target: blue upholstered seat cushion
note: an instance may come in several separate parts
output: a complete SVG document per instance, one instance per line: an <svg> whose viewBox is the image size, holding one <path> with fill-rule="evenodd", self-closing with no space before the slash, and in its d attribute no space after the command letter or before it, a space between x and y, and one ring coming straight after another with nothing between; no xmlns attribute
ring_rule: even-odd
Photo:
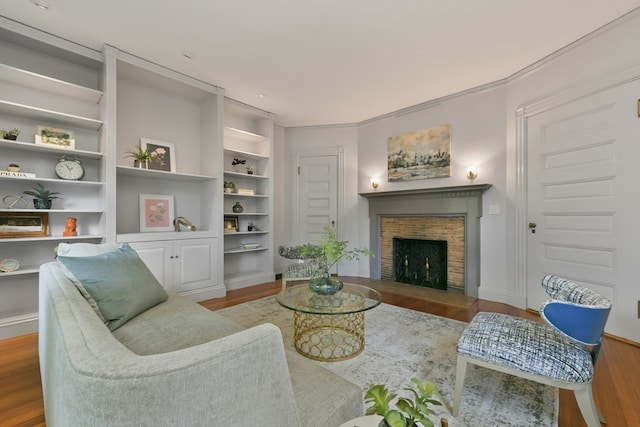
<svg viewBox="0 0 640 427"><path fill-rule="evenodd" d="M470 324L463 332L458 343L458 353L487 361L498 365L505 366L529 373L569 382L584 383L591 382L593 378L593 366L591 356L587 347L568 338L544 324L504 314L481 312L476 315Z"/></svg>
<svg viewBox="0 0 640 427"><path fill-rule="evenodd" d="M135 251L128 244L124 244L120 247L106 252L84 257L78 256L64 256L60 255L57 259L67 277L72 281L93 307L98 309L103 321L112 332L131 319L150 308L166 300L169 296Z"/></svg>

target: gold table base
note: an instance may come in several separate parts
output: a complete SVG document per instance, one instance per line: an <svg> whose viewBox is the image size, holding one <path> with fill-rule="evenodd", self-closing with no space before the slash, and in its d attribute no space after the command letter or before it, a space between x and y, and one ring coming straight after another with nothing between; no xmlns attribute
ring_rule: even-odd
<svg viewBox="0 0 640 427"><path fill-rule="evenodd" d="M344 314L334 314L330 315L299 312L294 312L294 344L297 351L306 357L322 361L340 361L354 357L361 353L364 348L364 327L365 323L364 312Z"/></svg>

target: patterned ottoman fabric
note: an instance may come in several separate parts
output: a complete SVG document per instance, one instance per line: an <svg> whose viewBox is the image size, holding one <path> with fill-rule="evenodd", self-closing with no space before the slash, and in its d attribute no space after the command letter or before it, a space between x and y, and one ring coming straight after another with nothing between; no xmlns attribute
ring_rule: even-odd
<svg viewBox="0 0 640 427"><path fill-rule="evenodd" d="M591 356L586 347L571 340L544 324L503 314L483 312L476 315L470 324L463 332L458 343L458 353L522 371L569 382L582 383L592 382L593 376L593 366Z"/></svg>

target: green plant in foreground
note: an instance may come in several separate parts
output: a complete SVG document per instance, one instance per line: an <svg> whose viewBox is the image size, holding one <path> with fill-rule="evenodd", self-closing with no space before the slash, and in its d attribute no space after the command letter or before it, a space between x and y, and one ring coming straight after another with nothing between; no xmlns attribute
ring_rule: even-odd
<svg viewBox="0 0 640 427"><path fill-rule="evenodd" d="M334 228L328 225L323 228L323 233L318 244L313 244L309 243L305 244L300 247L300 252L304 258L323 258L326 262L327 271L329 271L333 265L340 261L351 261L358 260L361 255L374 256L372 252L368 249L356 249L346 250L349 241L339 241Z"/></svg>
<svg viewBox="0 0 640 427"><path fill-rule="evenodd" d="M415 377L410 380L415 386L411 388L405 388L404 390L409 391L413 394L413 398L400 397L395 405L396 409L391 409L391 402L395 399L397 395L390 392L386 386L381 384L372 385L365 394L365 403L372 405L366 410L366 415L371 415L375 414L383 416L385 421L389 427L412 427L420 425L427 427L434 427L434 423L428 417L436 413L428 407L431 405L442 406L441 402L433 398L434 393L437 395L435 384L430 382L423 383Z"/></svg>
<svg viewBox="0 0 640 427"><path fill-rule="evenodd" d="M56 195L61 193L57 192L53 192L47 189L41 184L37 183L32 192L31 190L23 191L23 194L29 195L42 200L48 200L62 198Z"/></svg>

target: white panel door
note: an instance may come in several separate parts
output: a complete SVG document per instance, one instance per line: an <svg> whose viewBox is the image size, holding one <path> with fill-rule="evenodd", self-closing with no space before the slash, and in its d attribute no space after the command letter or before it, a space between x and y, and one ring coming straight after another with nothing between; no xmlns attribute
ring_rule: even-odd
<svg viewBox="0 0 640 427"><path fill-rule="evenodd" d="M548 297L539 284L544 274L555 274L592 288L612 301L613 309L606 331L640 342L640 321L637 317L637 301L640 294L640 252L637 247L640 230L637 219L640 203L639 179L636 171L640 152L640 120L637 109L637 97L640 92L640 83L635 82L583 98L531 117L527 120L528 162L528 212L529 232L527 242L527 306L537 310Z"/></svg>
<svg viewBox="0 0 640 427"><path fill-rule="evenodd" d="M298 160L298 181L297 186L298 216L297 220L298 228L298 244L318 241L325 225L330 224L337 228L338 198L338 155L299 155Z"/></svg>

